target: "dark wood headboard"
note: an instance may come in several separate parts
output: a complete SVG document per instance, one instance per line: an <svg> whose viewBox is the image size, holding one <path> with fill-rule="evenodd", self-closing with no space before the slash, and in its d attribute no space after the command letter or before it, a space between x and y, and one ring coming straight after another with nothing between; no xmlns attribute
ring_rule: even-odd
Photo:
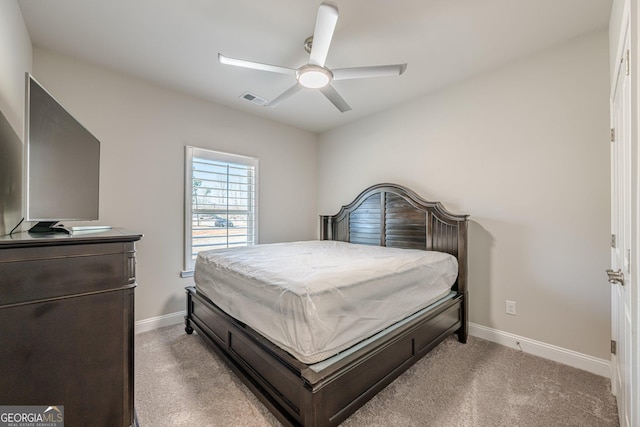
<svg viewBox="0 0 640 427"><path fill-rule="evenodd" d="M466 293L467 267L467 233L468 215L459 215L449 212L438 202L430 202L420 197L413 191L400 185L386 183L372 186L360 193L353 202L342 207L336 215L320 215L320 239L325 240L334 240L362 244L377 245L391 247L431 250L449 253L457 257L459 266L458 279L454 287L459 293Z"/></svg>

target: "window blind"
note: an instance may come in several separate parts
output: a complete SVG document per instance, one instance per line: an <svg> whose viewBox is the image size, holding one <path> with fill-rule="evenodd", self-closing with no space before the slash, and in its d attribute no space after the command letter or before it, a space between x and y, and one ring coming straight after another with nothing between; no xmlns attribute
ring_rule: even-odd
<svg viewBox="0 0 640 427"><path fill-rule="evenodd" d="M257 159L191 147L187 147L187 189L189 197L187 209L188 215L185 228L187 244L185 248L185 269L191 269L199 251L252 245L256 243L256 193Z"/></svg>

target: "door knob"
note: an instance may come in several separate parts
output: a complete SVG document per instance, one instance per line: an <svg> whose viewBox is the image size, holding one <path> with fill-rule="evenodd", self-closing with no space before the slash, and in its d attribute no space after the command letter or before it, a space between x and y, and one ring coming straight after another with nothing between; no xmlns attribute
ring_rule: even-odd
<svg viewBox="0 0 640 427"><path fill-rule="evenodd" d="M624 274L622 270L620 268L616 271L611 270L613 269L608 269L606 270L608 277L608 281L612 284L621 283L619 284L624 285Z"/></svg>

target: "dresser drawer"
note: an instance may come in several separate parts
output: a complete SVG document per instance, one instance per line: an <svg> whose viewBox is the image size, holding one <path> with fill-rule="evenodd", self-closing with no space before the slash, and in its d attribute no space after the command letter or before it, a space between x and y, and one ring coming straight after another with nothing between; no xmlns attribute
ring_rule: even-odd
<svg viewBox="0 0 640 427"><path fill-rule="evenodd" d="M122 288L135 283L135 248L132 242L115 242L100 244L86 244L63 246L26 247L0 250L0 307L22 303L66 296L71 296Z"/></svg>
<svg viewBox="0 0 640 427"><path fill-rule="evenodd" d="M45 299L120 288L127 285L128 280L125 276L125 259L122 253L101 255L23 261L10 263L0 263L0 306Z"/></svg>

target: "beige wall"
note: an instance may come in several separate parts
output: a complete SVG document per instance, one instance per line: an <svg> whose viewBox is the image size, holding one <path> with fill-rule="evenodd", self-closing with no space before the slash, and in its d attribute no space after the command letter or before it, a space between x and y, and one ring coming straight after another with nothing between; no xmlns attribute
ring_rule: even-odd
<svg viewBox="0 0 640 427"><path fill-rule="evenodd" d="M23 134L25 73L31 71L32 63L32 47L30 38L23 20L21 12L15 0L2 0L0 4L0 109L21 139Z"/></svg>
<svg viewBox="0 0 640 427"><path fill-rule="evenodd" d="M124 227L144 234L144 238L138 245L136 319L145 319L182 310L185 305L184 287L192 283L191 279L180 279L178 275L183 266L183 222L184 146L189 145L240 154L259 158L259 241L263 243L314 238L317 230L316 203L316 138L314 134L241 113L174 92L131 77L45 51L34 49L34 76L86 127L101 141L101 167L100 224Z"/></svg>
<svg viewBox="0 0 640 427"><path fill-rule="evenodd" d="M395 109L321 135L319 148L318 206L320 213L335 213L341 205L350 202L364 187L384 181L408 185L426 198L441 201L452 211L470 214L469 258L470 318L475 323L605 359L609 357L610 323L610 295L605 273L609 260L608 40L605 31L579 39L425 97ZM505 300L517 301L517 316L505 315Z"/></svg>

